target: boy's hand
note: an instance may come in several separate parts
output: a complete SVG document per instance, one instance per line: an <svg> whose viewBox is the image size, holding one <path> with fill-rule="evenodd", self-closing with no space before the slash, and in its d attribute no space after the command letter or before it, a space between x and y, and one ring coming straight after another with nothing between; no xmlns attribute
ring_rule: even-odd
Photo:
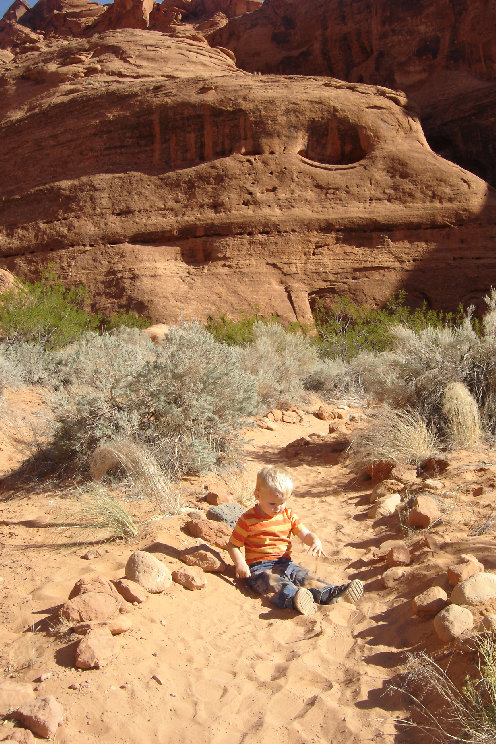
<svg viewBox="0 0 496 744"><path fill-rule="evenodd" d="M243 565L237 565L235 566L236 572L236 577L239 578L248 578L252 575L251 574L250 570L247 564Z"/></svg>
<svg viewBox="0 0 496 744"><path fill-rule="evenodd" d="M309 546L309 554L315 557L320 557L321 555L325 556L320 538L315 535L312 542Z"/></svg>

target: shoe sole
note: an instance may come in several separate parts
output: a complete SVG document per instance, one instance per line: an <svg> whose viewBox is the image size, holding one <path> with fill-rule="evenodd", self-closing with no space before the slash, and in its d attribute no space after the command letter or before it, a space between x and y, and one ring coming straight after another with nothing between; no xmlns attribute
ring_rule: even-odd
<svg viewBox="0 0 496 744"><path fill-rule="evenodd" d="M312 594L308 589L300 588L295 595L293 601L294 609L298 611L300 614L308 616L316 613L317 607Z"/></svg>
<svg viewBox="0 0 496 744"><path fill-rule="evenodd" d="M364 586L362 582L357 579L352 580L347 588L340 597L343 601L354 604L363 596Z"/></svg>

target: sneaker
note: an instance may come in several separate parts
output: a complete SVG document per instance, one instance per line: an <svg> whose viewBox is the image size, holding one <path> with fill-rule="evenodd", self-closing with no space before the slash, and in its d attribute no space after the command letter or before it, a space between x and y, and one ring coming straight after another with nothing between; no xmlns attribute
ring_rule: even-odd
<svg viewBox="0 0 496 744"><path fill-rule="evenodd" d="M344 591L339 598L343 601L354 604L362 597L364 589L363 583L358 579L354 579L349 583Z"/></svg>
<svg viewBox="0 0 496 744"><path fill-rule="evenodd" d="M312 593L307 588L300 587L293 598L293 608L303 615L313 615L317 609Z"/></svg>

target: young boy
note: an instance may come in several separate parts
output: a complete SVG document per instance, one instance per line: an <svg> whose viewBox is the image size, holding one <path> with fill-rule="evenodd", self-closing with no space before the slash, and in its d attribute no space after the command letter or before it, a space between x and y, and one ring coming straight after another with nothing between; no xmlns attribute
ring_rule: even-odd
<svg viewBox="0 0 496 744"><path fill-rule="evenodd" d="M321 542L317 535L309 531L286 504L293 490L293 484L290 474L285 468L268 466L258 472L255 493L257 504L241 516L234 529L227 548L235 567L237 577L246 579L247 584L258 593L268 595L271 602L280 608L292 608L305 615L312 615L316 610L316 604L329 604L340 599L354 603L364 594L362 581L354 580L347 584L335 586L314 578L309 571L291 561L291 535L297 535L310 549L310 554L317 557L324 554ZM246 551L243 557L241 546Z"/></svg>

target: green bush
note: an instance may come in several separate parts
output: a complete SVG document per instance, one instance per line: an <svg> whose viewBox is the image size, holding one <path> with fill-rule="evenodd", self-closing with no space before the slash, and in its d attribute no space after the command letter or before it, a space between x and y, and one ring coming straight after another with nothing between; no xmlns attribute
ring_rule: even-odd
<svg viewBox="0 0 496 744"><path fill-rule="evenodd" d="M252 313L244 315L235 320L223 313L213 316L209 316L205 325L206 330L218 341L229 345L246 346L255 341L255 326L260 324L267 325L280 325L286 330L291 333L301 333L305 334L307 330L302 324L295 322L287 324L282 322L276 314L269 316L265 316L254 311Z"/></svg>

